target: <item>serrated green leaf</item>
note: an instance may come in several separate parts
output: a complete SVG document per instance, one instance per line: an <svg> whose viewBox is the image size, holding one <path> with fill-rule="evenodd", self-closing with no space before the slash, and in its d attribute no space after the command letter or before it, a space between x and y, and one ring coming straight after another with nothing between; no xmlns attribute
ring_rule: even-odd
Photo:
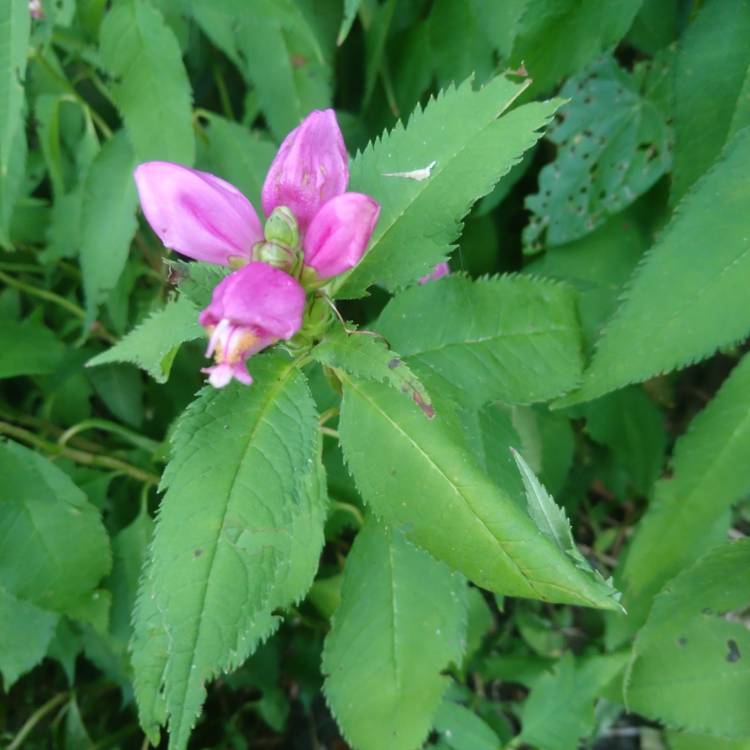
<svg viewBox="0 0 750 750"><path fill-rule="evenodd" d="M671 166L671 129L667 123L669 112L663 101L670 82L668 61L659 59L640 65L631 73L625 72L612 57L605 57L562 86L560 96L571 100L560 112L545 136L557 146L556 159L539 172L539 192L527 197L525 205L534 213L523 234L525 244L534 250L566 243L584 236L603 224L611 216L623 210L651 187Z"/></svg>
<svg viewBox="0 0 750 750"><path fill-rule="evenodd" d="M415 281L448 255L461 230L463 219L474 202L491 191L494 186L537 140L560 102L554 101L530 104L505 113L525 88L500 75L475 92L470 80L455 88L450 88L413 113L406 127L400 124L367 147L351 164L350 189L372 195L381 203L381 212L367 254L343 281L336 296L347 298L362 296L369 285L376 283L392 291ZM407 176L416 170L416 177Z"/></svg>
<svg viewBox="0 0 750 750"><path fill-rule="evenodd" d="M647 247L647 238L630 210L614 217L596 231L576 241L546 250L542 257L524 267L525 272L565 281L578 290L578 304L581 326L587 348L592 346L603 325L616 309L621 289L632 273Z"/></svg>
<svg viewBox="0 0 750 750"><path fill-rule="evenodd" d="M41 608L62 612L75 609L109 571L111 560L108 538L98 511L67 475L44 457L12 442L0 442L0 525L0 578L8 592Z"/></svg>
<svg viewBox="0 0 750 750"><path fill-rule="evenodd" d="M331 91L331 71L319 42L299 3L291 0L200 0L191 8L195 19L209 37L235 64L254 87L262 109L276 138L281 141L312 109L330 107Z"/></svg>
<svg viewBox="0 0 750 750"><path fill-rule="evenodd" d="M201 262L188 262L170 259L167 263L171 276L177 284L180 294L188 298L196 308L203 309L210 303L213 291L217 284L232 270L227 267L216 264Z"/></svg>
<svg viewBox="0 0 750 750"><path fill-rule="evenodd" d="M259 212L261 207L261 191L266 174L276 152L276 147L270 140L261 138L258 134L237 123L213 114L207 115L206 142L200 141L197 162L198 168L217 175L235 185L248 199Z"/></svg>
<svg viewBox="0 0 750 750"><path fill-rule="evenodd" d="M434 730L439 733L447 745L455 750L497 750L500 746L500 741L493 729L471 710L450 700L444 699L438 709L434 724Z"/></svg>
<svg viewBox="0 0 750 750"><path fill-rule="evenodd" d="M136 163L132 147L124 132L120 131L104 145L94 160L85 180L81 208L81 236L80 259L88 318L93 319L100 304L104 301L115 286L125 266L132 238L137 228L136 211L138 200L133 174Z"/></svg>
<svg viewBox="0 0 750 750"><path fill-rule="evenodd" d="M30 16L27 0L5 0L0 8L0 182L5 181L12 155L12 145L18 131L22 129L22 115L24 99L23 81L25 76L30 29Z"/></svg>
<svg viewBox="0 0 750 750"><path fill-rule="evenodd" d="M136 597L140 572L153 534L153 523L144 504L134 520L114 537L112 542L113 558L112 571L108 581L108 587L112 594L112 603L109 630L114 637L127 644L132 634L131 617Z"/></svg>
<svg viewBox="0 0 750 750"><path fill-rule="evenodd" d="M397 353L390 349L383 339L369 331L355 331L348 333L341 328L337 328L327 334L325 339L312 350L311 356L325 366L339 368L353 375L385 383L411 398L422 410L429 419L435 414L429 395L415 375Z"/></svg>
<svg viewBox="0 0 750 750"><path fill-rule="evenodd" d="M55 613L39 608L28 602L17 598L0 585L0 672L3 678L3 687L6 694L19 677L31 669L42 660L52 639L59 616Z"/></svg>
<svg viewBox="0 0 750 750"><path fill-rule="evenodd" d="M522 478L526 494L528 512L541 532L555 543L561 551L566 552L575 547L570 524L564 509L557 505L517 450L511 448L512 454Z"/></svg>
<svg viewBox="0 0 750 750"><path fill-rule="evenodd" d="M471 280L459 274L405 290L389 302L378 320L377 329L423 380L429 390L439 388L455 395L463 405L480 405L495 399L517 404L547 400L576 386L581 374L580 334L573 290L567 286L521 275Z"/></svg>
<svg viewBox="0 0 750 750"><path fill-rule="evenodd" d="M358 534L347 560L341 594L341 603L334 616L331 629L325 641L322 668L325 675L324 693L345 737L357 750L379 750L386 747L396 750L411 750L424 740L448 681L441 673L451 662L458 663L463 653L466 622L463 578L407 542L400 533L369 519Z"/></svg>
<svg viewBox="0 0 750 750"><path fill-rule="evenodd" d="M644 0L616 0L605 4L595 0L526 0L523 12L516 28L515 39L509 61L511 67L517 67L523 64L534 82L534 90L538 92L547 91L557 82L582 68L592 59L617 44L627 31Z"/></svg>
<svg viewBox="0 0 750 750"><path fill-rule="evenodd" d="M667 437L662 412L640 387L628 387L585 405L583 411L586 421L586 430L593 440L608 447L612 452L618 467L628 475L630 482L638 493L647 496L662 467L667 444Z"/></svg>
<svg viewBox="0 0 750 750"><path fill-rule="evenodd" d="M20 322L5 319L0 321L0 347L3 353L0 359L0 379L22 375L38 375L53 372L60 364L65 354L65 348L52 331L35 320L30 319Z"/></svg>
<svg viewBox="0 0 750 750"><path fill-rule="evenodd" d="M167 382L176 351L182 343L201 338L206 334L198 322L199 311L184 295L171 300L161 309L154 312L116 344L109 349L95 356L85 364L90 367L117 362L130 362L145 370L159 383Z"/></svg>
<svg viewBox="0 0 750 750"><path fill-rule="evenodd" d="M675 157L671 197L674 204L683 197L693 183L707 170L719 155L732 129L733 119L742 105L742 85L750 73L750 45L746 42L750 35L750 4L745 0L712 0L704 3L696 17L680 38L675 62L674 83ZM750 124L750 119L743 124Z"/></svg>
<svg viewBox="0 0 750 750"><path fill-rule="evenodd" d="M750 732L750 633L738 612L745 611L750 603L750 578L745 574L750 564L750 539L742 539L713 549L692 566L682 570L657 597L648 620L636 639L624 689L627 705L647 717L657 719L672 727L698 733L714 734L732 738L746 738Z"/></svg>
<svg viewBox="0 0 750 750"><path fill-rule="evenodd" d="M750 463L745 459L750 453L750 414L746 407L750 400L750 355L746 355L733 371L710 403L694 418L687 431L676 443L672 461L672 478L657 482L651 505L636 530L618 578L624 592L623 604L628 611L628 618L613 618L608 624L608 641L615 646L634 632L644 622L654 597L666 582L699 556L713 540L711 529L722 519L730 505L750 492Z"/></svg>
<svg viewBox="0 0 750 750"><path fill-rule="evenodd" d="M116 104L123 118L138 161L165 160L191 165L194 161L195 151L191 109L192 95L178 42L158 11L146 0L122 0L106 13L100 32L100 51L103 64L114 79L111 89Z"/></svg>
<svg viewBox="0 0 750 750"><path fill-rule="evenodd" d="M628 654L620 653L600 656L596 655L577 664L571 653L567 652L555 665L554 671L546 673L534 681L530 695L524 703L522 717L522 731L518 739L533 746L550 750L569 750L578 745L580 739L587 736L594 727L594 700L601 690L619 673L625 668Z"/></svg>
<svg viewBox="0 0 750 750"><path fill-rule="evenodd" d="M747 179L747 165L750 161L750 126L736 135L721 161L697 182L678 208L672 220L635 272L620 306L599 338L591 365L585 374L581 389L560 400L558 406L591 400L617 388L681 367L710 355L719 347L739 340L750 332L750 306L746 305L747 279L750 275L750 233L746 224L750 205L750 183Z"/></svg>
<svg viewBox="0 0 750 750"><path fill-rule="evenodd" d="M467 447L456 436L461 429L446 406L438 407L435 420L426 420L419 408L387 386L344 375L344 394L339 429L345 458L363 497L378 515L404 532L409 539L466 575L479 586L504 594L608 608L617 608L609 587L581 569L537 529L532 519L488 479Z"/></svg>
<svg viewBox="0 0 750 750"><path fill-rule="evenodd" d="M306 497L312 498L310 473L316 469L318 439L315 407L305 381L293 362L281 355L259 356L254 368L255 381L251 387L233 385L221 390L205 389L183 415L174 433L172 457L162 480L167 492L162 502L151 550L139 591L134 620L135 633L132 645L135 687L141 723L150 737L157 738L159 725L168 721L171 749L184 750L205 696L205 683L223 671L230 671L241 664L273 626L272 610L277 605L279 587L298 594L304 579L313 580L308 566L317 563L317 555L305 553L304 575L293 561L303 554L292 547L305 542L298 525L304 525L312 547L322 536L320 530L294 520Z"/></svg>

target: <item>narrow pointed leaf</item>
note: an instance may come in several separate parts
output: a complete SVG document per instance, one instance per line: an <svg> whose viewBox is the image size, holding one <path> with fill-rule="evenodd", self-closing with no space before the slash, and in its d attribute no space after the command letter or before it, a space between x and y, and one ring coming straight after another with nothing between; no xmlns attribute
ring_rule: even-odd
<svg viewBox="0 0 750 750"><path fill-rule="evenodd" d="M733 129L734 119L743 105L743 84L750 72L750 45L746 42L750 34L750 4L743 0L713 0L705 3L679 40L674 72L675 159L671 198L676 203L699 177L708 170L721 151ZM710 92L710 106L706 106L706 92ZM744 123L750 124L750 118Z"/></svg>
<svg viewBox="0 0 750 750"><path fill-rule="evenodd" d="M136 213L138 202L133 173L136 164L134 152L125 134L122 130L107 142L93 161L85 181L81 210L81 237L80 258L88 317L93 319L99 305L104 302L116 284L125 267L131 242L137 228Z"/></svg>
<svg viewBox="0 0 750 750"><path fill-rule="evenodd" d="M398 531L381 526L371 517L359 533L346 562L340 605L333 618L331 630L326 639L322 667L326 677L324 688L327 700L346 738L359 750L379 750L386 745L394 750L408 750L420 746L431 726L433 717L448 683L441 673L451 662L458 663L463 653L466 624L465 583L463 578L406 541Z"/></svg>
<svg viewBox="0 0 750 750"><path fill-rule="evenodd" d="M0 9L0 181L5 180L12 155L13 141L22 125L22 114L24 98L23 80L25 76L30 29L30 16L27 0L4 0Z"/></svg>

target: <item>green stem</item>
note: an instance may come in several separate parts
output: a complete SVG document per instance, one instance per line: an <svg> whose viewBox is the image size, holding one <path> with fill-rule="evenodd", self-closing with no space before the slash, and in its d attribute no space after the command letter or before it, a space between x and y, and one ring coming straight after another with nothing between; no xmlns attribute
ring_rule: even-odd
<svg viewBox="0 0 750 750"><path fill-rule="evenodd" d="M29 431L11 424L0 421L0 434L4 434L39 449L52 456L61 456L79 464L121 472L138 481L158 485L159 477L152 473L109 455L100 455L50 442L41 438Z"/></svg>
<svg viewBox="0 0 750 750"><path fill-rule="evenodd" d="M0 281L5 282L9 286L13 287L30 295L39 298L63 308L79 319L84 320L86 313L81 307L67 299L53 292L39 288L21 281L0 271ZM90 330L100 338L108 343L113 344L117 343L117 338L107 331L105 327L97 320Z"/></svg>
<svg viewBox="0 0 750 750"><path fill-rule="evenodd" d="M331 500L330 505L332 509L340 510L344 512L348 513L354 517L360 527L364 524L364 518L360 510L355 505L337 500Z"/></svg>
<svg viewBox="0 0 750 750"><path fill-rule="evenodd" d="M69 693L66 691L56 695L31 714L14 738L12 742L7 746L6 750L16 750L21 747L25 739L33 730L40 721L58 706L69 698Z"/></svg>
<svg viewBox="0 0 750 750"><path fill-rule="evenodd" d="M321 433L325 435L333 438L337 440L340 439L338 431L324 426L320 426Z"/></svg>
<svg viewBox="0 0 750 750"><path fill-rule="evenodd" d="M69 440L80 433L87 430L96 429L118 435L126 440L135 446L153 454L161 448L161 444L136 432L116 423L102 419L92 418L81 422L67 429L58 439L57 444L62 447L66 446Z"/></svg>
<svg viewBox="0 0 750 750"><path fill-rule="evenodd" d="M38 50L33 50L32 55L51 77L52 77L69 93L73 96L82 108L86 111L105 137L112 138L113 132L104 119L94 110L90 106L81 96L75 88L65 77L60 75Z"/></svg>
<svg viewBox="0 0 750 750"><path fill-rule="evenodd" d="M27 284L12 277L0 271L0 280L13 287L32 295L62 307L79 319L85 318L85 312L81 307L59 295L49 291Z"/></svg>

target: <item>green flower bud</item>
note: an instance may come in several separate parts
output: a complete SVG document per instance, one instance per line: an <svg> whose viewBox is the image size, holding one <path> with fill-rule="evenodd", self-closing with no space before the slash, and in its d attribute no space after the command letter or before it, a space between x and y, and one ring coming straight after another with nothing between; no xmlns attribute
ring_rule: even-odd
<svg viewBox="0 0 750 750"><path fill-rule="evenodd" d="M253 259L255 260L285 271L289 273L295 263L296 255L293 251L283 245L272 242L262 242L256 244L253 249Z"/></svg>
<svg viewBox="0 0 750 750"><path fill-rule="evenodd" d="M293 250L297 248L299 243L299 231L296 219L290 210L284 206L278 206L273 211L266 222L264 230L264 235L267 242L281 245Z"/></svg>

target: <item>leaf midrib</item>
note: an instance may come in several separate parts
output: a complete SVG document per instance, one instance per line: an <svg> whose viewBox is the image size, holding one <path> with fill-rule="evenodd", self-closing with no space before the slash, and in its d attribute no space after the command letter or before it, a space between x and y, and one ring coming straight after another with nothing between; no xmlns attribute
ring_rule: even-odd
<svg viewBox="0 0 750 750"><path fill-rule="evenodd" d="M417 450L424 458L443 478L446 482L463 501L472 514L480 523L485 532L496 542L500 545L501 551L527 582L534 592L539 593L526 570L506 551L501 540L497 538L481 517L475 511L470 501L458 486L454 484L443 470L420 445L373 400L356 387L350 379L346 378L349 387L354 390L389 422L395 430L402 434Z"/></svg>
<svg viewBox="0 0 750 750"><path fill-rule="evenodd" d="M419 188L409 198L399 213L393 216L392 220L385 228L376 241L369 249L358 265L358 269L370 267L372 254L381 244L401 219L424 194L436 179L440 177L448 166L473 143L475 139L500 118L531 84L531 81L527 80L515 91L513 96L482 126L474 131L457 150L442 159L435 164L428 179L419 184ZM344 284L343 290L348 285Z"/></svg>
<svg viewBox="0 0 750 750"><path fill-rule="evenodd" d="M220 526L211 549L208 570L200 599L199 615L189 653L194 654L200 638L204 611L219 543L235 488L240 469L246 459L248 453L253 445L258 429L265 420L265 416L295 368L292 361L280 375L277 381L268 393L266 403L258 410L256 420L248 437L246 446L234 469L227 493L222 514ZM181 738L181 731L187 695L192 685L193 672L191 671L183 682L184 687L179 703L180 707L179 720L173 727L175 714L170 711L170 731L177 747Z"/></svg>

